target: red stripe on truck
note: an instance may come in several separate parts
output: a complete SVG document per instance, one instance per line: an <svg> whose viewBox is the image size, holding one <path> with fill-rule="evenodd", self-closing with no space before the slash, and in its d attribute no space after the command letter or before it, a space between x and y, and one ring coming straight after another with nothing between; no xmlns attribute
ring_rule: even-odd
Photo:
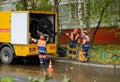
<svg viewBox="0 0 120 82"><path fill-rule="evenodd" d="M0 32L10 32L10 29L0 29Z"/></svg>

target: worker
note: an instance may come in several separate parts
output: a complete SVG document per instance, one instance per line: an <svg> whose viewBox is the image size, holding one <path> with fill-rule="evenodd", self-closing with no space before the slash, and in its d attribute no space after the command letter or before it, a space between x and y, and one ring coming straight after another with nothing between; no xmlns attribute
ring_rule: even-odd
<svg viewBox="0 0 120 82"><path fill-rule="evenodd" d="M83 40L82 45L82 50L84 54L84 56L88 59L86 61L90 60L89 59L89 39L88 32L85 28L83 31L83 38L82 36Z"/></svg>
<svg viewBox="0 0 120 82"><path fill-rule="evenodd" d="M38 40L33 38L29 38L38 45L38 49L39 57L40 64L45 64L46 62L46 43L44 35L40 35L40 36Z"/></svg>
<svg viewBox="0 0 120 82"><path fill-rule="evenodd" d="M79 37L80 35L78 33L78 29L74 29L73 32L69 33L64 33L66 32L61 31L61 33L67 36L69 36L70 40L69 41L69 57L73 59L77 58L76 57L76 44L79 43Z"/></svg>

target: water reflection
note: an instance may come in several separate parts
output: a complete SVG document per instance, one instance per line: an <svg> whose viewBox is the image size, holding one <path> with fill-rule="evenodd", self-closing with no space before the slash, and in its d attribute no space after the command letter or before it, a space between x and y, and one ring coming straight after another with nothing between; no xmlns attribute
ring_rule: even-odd
<svg viewBox="0 0 120 82"><path fill-rule="evenodd" d="M59 74L63 74L63 73L68 75L72 81L73 82L73 81L76 82L120 82L120 77L119 79L120 74L120 70L119 69L115 69L101 68L93 67L91 66L77 65L66 63L62 64L64 63L55 62L57 63L54 63L60 66L55 66L56 71L55 72Z"/></svg>
<svg viewBox="0 0 120 82"><path fill-rule="evenodd" d="M64 78L63 77L65 73L71 80L71 82L120 82L120 77L119 79L120 73L120 69L103 68L103 67L100 68L91 66L77 65L69 63L65 63L55 62L53 64L54 71L50 73L48 73L50 77L51 75L52 77L52 81L48 81L51 82L62 82L60 81ZM28 75L37 76L35 77L40 77L45 76L43 75L48 72L46 70L48 67L48 65L44 66L44 68L41 68L39 64L18 64L6 65L0 64L0 75L5 74L9 74L14 75L12 74L21 75L23 77Z"/></svg>

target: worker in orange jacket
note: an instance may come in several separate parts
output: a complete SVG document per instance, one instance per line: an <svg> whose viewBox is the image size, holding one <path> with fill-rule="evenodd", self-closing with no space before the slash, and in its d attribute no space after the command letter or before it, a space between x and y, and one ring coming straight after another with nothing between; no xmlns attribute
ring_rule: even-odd
<svg viewBox="0 0 120 82"><path fill-rule="evenodd" d="M80 44L79 36L80 38L80 36L78 32L78 29L74 29L73 32L69 33L66 33L62 31L60 32L63 34L70 37L69 44L69 57L74 59L75 57L76 59L76 44L79 43Z"/></svg>
<svg viewBox="0 0 120 82"><path fill-rule="evenodd" d="M40 64L46 63L46 43L44 35L40 35L40 38L38 39L30 38L31 40L37 44L38 48L39 58Z"/></svg>

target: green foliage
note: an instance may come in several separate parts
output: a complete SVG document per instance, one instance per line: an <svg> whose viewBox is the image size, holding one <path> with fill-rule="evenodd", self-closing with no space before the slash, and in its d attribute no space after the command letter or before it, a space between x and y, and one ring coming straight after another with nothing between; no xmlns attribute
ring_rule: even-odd
<svg viewBox="0 0 120 82"><path fill-rule="evenodd" d="M40 78L29 76L28 75L29 82L46 82L46 81L45 77Z"/></svg>
<svg viewBox="0 0 120 82"><path fill-rule="evenodd" d="M1 82L13 82L13 81L10 77L6 76L8 77L3 77L0 81Z"/></svg>
<svg viewBox="0 0 120 82"><path fill-rule="evenodd" d="M119 28L120 24L120 16L119 11L120 13L120 8L119 3L120 5L120 0L88 0L90 1L89 4L90 2L90 7L88 7L89 9L90 14L89 18L89 22L90 27L96 27L96 25L97 25L101 15L102 10L104 9L104 12L100 26L101 27L107 27L118 26ZM59 16L60 16L59 18L61 22L62 20L64 24L64 20L65 22L66 20L69 24L70 28L71 27L70 25L79 25L79 22L77 14L79 13L77 9L78 6L77 3L72 3L72 6L73 4L77 6L76 7L75 9L74 6L71 7L71 0L68 0L68 3L63 5L60 5L59 8L59 14L60 12ZM70 16L73 16L71 15L75 15L76 18L74 19L72 19L73 21L71 21L71 19L70 20ZM86 22L84 21L88 20L88 19L84 19L84 16L83 16L82 20L83 18L84 20L83 23L86 24ZM85 7L84 9L82 4L82 11L84 11ZM75 10L74 12L72 9L72 8ZM65 23L65 25L68 25L68 24ZM67 21L70 21L70 23ZM70 10L70 6L71 8ZM84 14L84 12L82 13Z"/></svg>
<svg viewBox="0 0 120 82"><path fill-rule="evenodd" d="M20 1L19 0L16 4L16 10L20 10L18 11L23 10L24 10L24 7L22 2Z"/></svg>
<svg viewBox="0 0 120 82"><path fill-rule="evenodd" d="M45 82L50 79L51 79L51 75L50 77L49 74L45 72L45 69L44 72L44 76L40 78L29 76L31 75L28 76L29 82Z"/></svg>
<svg viewBox="0 0 120 82"><path fill-rule="evenodd" d="M39 5L37 6L36 6L36 10L51 11L52 11L53 6L52 5L49 0L40 0L40 3L36 5Z"/></svg>
<svg viewBox="0 0 120 82"><path fill-rule="evenodd" d="M120 17L118 16L120 16L119 11L120 13L120 8L119 3L120 5L120 0L91 0L90 3L90 23L92 24L96 24L98 21L100 17L100 15L105 4L109 4L105 7L107 8L104 8L105 12L103 17L102 20L101 27L104 26L120 26L119 21L120 21Z"/></svg>
<svg viewBox="0 0 120 82"><path fill-rule="evenodd" d="M90 60L93 61L102 63L107 64L107 63L112 64L120 64L120 52L119 48L120 50L120 45L94 45L92 50L91 48L90 51ZM100 57L100 48L102 51L102 60Z"/></svg>
<svg viewBox="0 0 120 82"><path fill-rule="evenodd" d="M59 9L60 13L59 11L59 19L60 21L64 20L65 21L69 21L68 17L69 18L68 12L69 14L69 8L68 10L69 6L70 5L62 5L64 6L60 6Z"/></svg>
<svg viewBox="0 0 120 82"><path fill-rule="evenodd" d="M111 64L120 64L120 45L116 45L110 44L108 45L93 45L93 48L90 48L90 61L99 62L97 63ZM78 53L80 49L81 51L81 48L78 48L78 45L76 49L77 51L76 57L77 56L78 58ZM100 56L100 55L102 52L102 60ZM61 45L61 47L65 47L65 45ZM67 48L67 53L68 55L69 51ZM101 49L102 51L103 52L100 51ZM67 47L68 49L68 44Z"/></svg>
<svg viewBox="0 0 120 82"><path fill-rule="evenodd" d="M62 81L63 82L70 82L70 80L65 74L64 77Z"/></svg>
<svg viewBox="0 0 120 82"><path fill-rule="evenodd" d="M28 11L29 10L35 10L48 11L52 11L53 10L53 6L49 0L25 0L25 1L26 3L26 4L23 2L24 0L19 0L16 4L16 10L20 10L18 11L23 10L25 10L25 5Z"/></svg>
<svg viewBox="0 0 120 82"><path fill-rule="evenodd" d="M49 77L45 74L44 76L40 78L34 77L30 75L28 77L29 82L47 82L50 78L51 77L47 78ZM0 82L14 82L10 77L6 76L7 77L3 77L1 80L0 78ZM70 82L70 80L65 74L64 77L62 81L63 82Z"/></svg>
<svg viewBox="0 0 120 82"><path fill-rule="evenodd" d="M46 76L40 78L29 76L28 75L29 82L45 82L51 78L47 79L49 78L46 78ZM63 82L70 82L70 80L65 74L62 81Z"/></svg>

